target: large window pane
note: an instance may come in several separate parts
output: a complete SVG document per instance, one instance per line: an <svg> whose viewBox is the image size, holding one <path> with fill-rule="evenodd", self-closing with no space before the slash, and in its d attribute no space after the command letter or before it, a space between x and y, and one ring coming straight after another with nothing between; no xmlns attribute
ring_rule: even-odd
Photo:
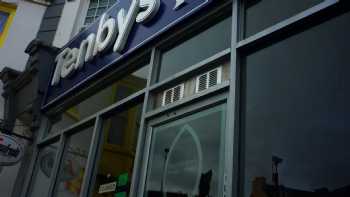
<svg viewBox="0 0 350 197"><path fill-rule="evenodd" d="M350 12L340 16L252 54L247 57L243 78L243 128L241 133L245 135L244 160L244 197L259 196L335 196L350 196L350 141L350 93L349 89L350 79L349 39L350 27Z"/></svg>
<svg viewBox="0 0 350 197"><path fill-rule="evenodd" d="M163 53L161 59L161 66L159 74L158 81L160 81L175 74L176 73L181 71L192 65L193 65L205 59L210 57L215 54L230 47L231 43L231 17L226 19L211 27L192 38Z"/></svg>
<svg viewBox="0 0 350 197"><path fill-rule="evenodd" d="M55 195L53 196L60 197L79 197L84 176L88 157L89 149L91 142L92 135L93 131L93 127L89 127L69 137L65 150L62 163L61 164L57 181L55 188Z"/></svg>
<svg viewBox="0 0 350 197"><path fill-rule="evenodd" d="M69 108L69 109L63 112L53 116L50 118L51 124L50 133L56 133L69 126L82 120L111 105L114 103L119 101L145 88L147 81L149 66L146 66L133 73L119 80L107 87L99 91L93 95L87 98L78 104Z"/></svg>
<svg viewBox="0 0 350 197"><path fill-rule="evenodd" d="M33 197L42 196L48 196L49 188L51 180L51 176L53 167L55 163L56 156L59 143L57 141L56 143L49 145L39 151L38 158L36 162L35 169L33 173L32 183L29 196Z"/></svg>
<svg viewBox="0 0 350 197"><path fill-rule="evenodd" d="M128 196L130 188L131 180L133 169L134 160L136 152L136 147L138 134L140 123L142 108L142 104L138 104L124 111L118 112L114 114L109 118L104 121L103 130L105 138L102 147L102 152L101 157L98 162L98 171L94 185L93 197L101 197ZM105 186L111 186L108 190Z"/></svg>
<svg viewBox="0 0 350 197"><path fill-rule="evenodd" d="M226 105L221 105L211 109L199 112L195 114L176 121L153 128L153 133L146 191L146 196L150 197L193 196L219 196L222 177L223 175L223 163L224 143L223 136L225 128L225 111Z"/></svg>
<svg viewBox="0 0 350 197"><path fill-rule="evenodd" d="M247 0L245 4L245 32L246 38L265 29L271 26L305 10L324 1L325 0Z"/></svg>

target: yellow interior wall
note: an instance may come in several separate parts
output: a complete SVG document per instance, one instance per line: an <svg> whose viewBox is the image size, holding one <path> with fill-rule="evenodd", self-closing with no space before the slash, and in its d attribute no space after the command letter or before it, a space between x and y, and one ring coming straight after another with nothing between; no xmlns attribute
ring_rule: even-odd
<svg viewBox="0 0 350 197"><path fill-rule="evenodd" d="M4 30L1 36L0 37L0 46L1 48L4 44L8 35L10 27L13 21L16 12L16 8L18 8L14 5L2 2L0 2L0 11L5 12L9 14L9 16L6 23L4 27Z"/></svg>
<svg viewBox="0 0 350 197"><path fill-rule="evenodd" d="M118 175L127 172L131 175L131 171L135 154L133 148L136 142L134 142L135 137L136 133L135 132L136 126L135 122L136 122L137 109L129 109L126 115L127 117L127 126L124 131L118 131L120 132L124 132L123 140L123 144L121 145L108 144L107 141L108 132L114 132L110 130L111 120L108 120L104 129L105 134L105 143L103 147L103 152L100 167L100 173L102 174L113 173L113 175ZM116 91L117 93L118 86L122 85L131 89L139 89L140 84L137 83L136 77L131 77L124 79L115 84L112 95L116 96ZM116 98L112 98L113 102L112 103L116 101Z"/></svg>

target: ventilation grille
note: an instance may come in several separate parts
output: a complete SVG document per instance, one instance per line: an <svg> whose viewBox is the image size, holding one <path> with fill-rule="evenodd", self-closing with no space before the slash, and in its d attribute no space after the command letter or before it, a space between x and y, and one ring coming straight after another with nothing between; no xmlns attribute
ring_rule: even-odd
<svg viewBox="0 0 350 197"><path fill-rule="evenodd" d="M163 95L162 106L164 106L177 101L183 98L184 96L184 84L180 84L180 85L174 87L165 91L164 91Z"/></svg>
<svg viewBox="0 0 350 197"><path fill-rule="evenodd" d="M212 70L197 77L196 82L196 93L203 91L209 88L217 85L221 83L222 81L222 67L219 67Z"/></svg>

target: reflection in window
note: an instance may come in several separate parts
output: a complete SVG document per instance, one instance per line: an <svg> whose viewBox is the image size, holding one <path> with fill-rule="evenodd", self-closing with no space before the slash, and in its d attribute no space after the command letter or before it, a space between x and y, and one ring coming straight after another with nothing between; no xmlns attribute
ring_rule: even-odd
<svg viewBox="0 0 350 197"><path fill-rule="evenodd" d="M82 120L87 117L125 98L142 89L146 86L149 66L146 66L133 73L121 79L84 100L78 104L70 108L63 113L58 114L50 119L52 123L50 129L50 133L54 133L58 132L67 127Z"/></svg>
<svg viewBox="0 0 350 197"><path fill-rule="evenodd" d="M231 16L213 26L200 33L194 37L175 47L163 53L161 59L161 66L158 78L158 82L159 81L163 80L193 65L210 57L223 50L230 48L231 42Z"/></svg>
<svg viewBox="0 0 350 197"><path fill-rule="evenodd" d="M219 196L220 182L223 171L222 171L224 147L223 135L225 128L225 105L221 105L211 109L203 111L179 120L153 128L153 135L147 182L146 193L148 197L165 197L176 196L180 197L201 196Z"/></svg>
<svg viewBox="0 0 350 197"><path fill-rule="evenodd" d="M273 0L247 0L245 4L246 8L245 11L245 37L248 37L265 29L271 26L303 11L324 1L325 0L277 0L279 1Z"/></svg>
<svg viewBox="0 0 350 197"><path fill-rule="evenodd" d="M57 151L59 143L55 143L47 146L46 147L41 149L38 155L38 156L33 174L32 183L31 187L30 194L29 196L33 197L42 196L46 196L48 195L51 178L52 170L55 162L56 156Z"/></svg>
<svg viewBox="0 0 350 197"><path fill-rule="evenodd" d="M70 136L66 145L62 163L61 164L59 173L57 181L55 188L55 197L79 197L84 176L88 157L89 149L91 142L92 135L93 131L93 126L88 128Z"/></svg>
<svg viewBox="0 0 350 197"><path fill-rule="evenodd" d="M98 197L128 196L130 186L137 141L142 109L142 104L138 104L124 111L116 113L104 121L103 127L103 131L105 135L104 142L102 146L102 155L98 163L98 171L95 182L93 196Z"/></svg>
<svg viewBox="0 0 350 197"><path fill-rule="evenodd" d="M243 78L243 89L243 130L241 134L245 134L244 161L244 191L245 197L274 196L341 197L350 196L350 107L349 102L350 98L349 85L350 61L349 56L350 46L343 38L348 38L350 31L350 12L340 16L252 54L247 57Z"/></svg>

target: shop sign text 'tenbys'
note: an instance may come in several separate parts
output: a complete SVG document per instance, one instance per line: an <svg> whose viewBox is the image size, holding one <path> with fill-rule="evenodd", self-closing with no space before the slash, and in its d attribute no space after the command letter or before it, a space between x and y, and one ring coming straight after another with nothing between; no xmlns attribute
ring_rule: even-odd
<svg viewBox="0 0 350 197"><path fill-rule="evenodd" d="M50 82L48 87L46 99L44 105L46 107L63 97L63 96L84 84L87 80L91 80L99 73L112 66L118 66L118 61L130 54L134 51L155 38L176 24L212 3L212 0L120 0L95 22L85 30L72 39L66 46L64 46L55 59L55 67L52 73Z"/></svg>

